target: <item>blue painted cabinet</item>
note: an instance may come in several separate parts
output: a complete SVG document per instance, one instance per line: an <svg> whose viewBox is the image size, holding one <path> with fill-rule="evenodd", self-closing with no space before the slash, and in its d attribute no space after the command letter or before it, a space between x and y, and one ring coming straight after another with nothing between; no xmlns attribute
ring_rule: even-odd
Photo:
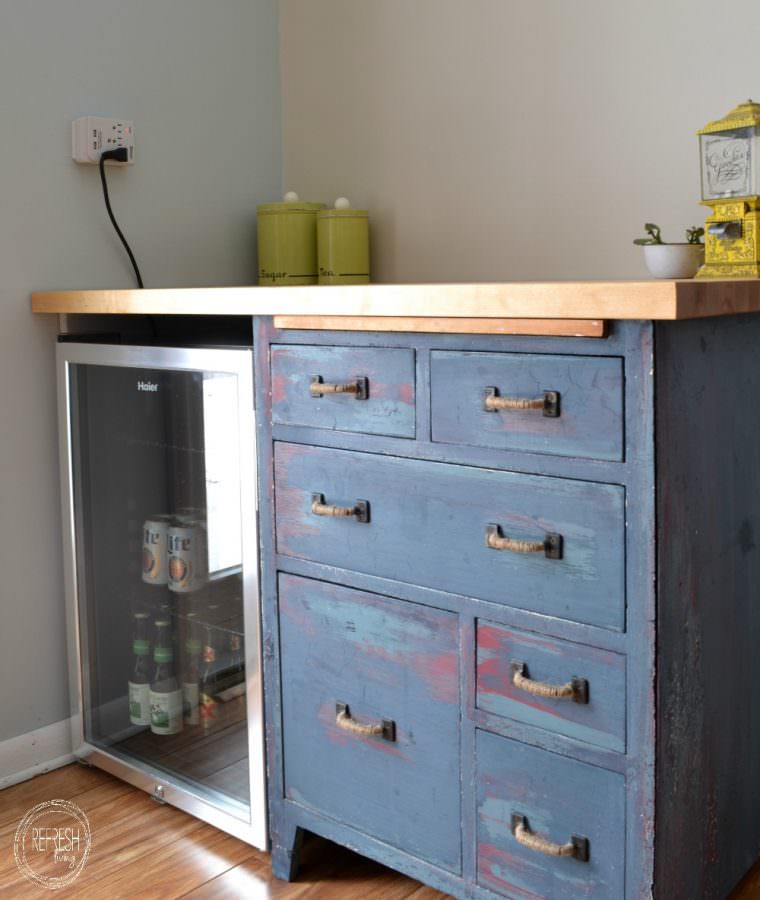
<svg viewBox="0 0 760 900"><path fill-rule="evenodd" d="M301 836L309 830L351 847L457 897L723 900L760 852L760 695L760 603L760 424L751 401L760 386L760 316L734 317L681 323L613 322L604 339L279 332L268 318L255 320L263 552L262 571L270 815L274 872L283 879L296 877Z"/></svg>
<svg viewBox="0 0 760 900"><path fill-rule="evenodd" d="M281 645L283 754L285 797L296 804L311 808L453 872L461 872L458 621L455 614L315 580L282 574L278 580Z"/></svg>

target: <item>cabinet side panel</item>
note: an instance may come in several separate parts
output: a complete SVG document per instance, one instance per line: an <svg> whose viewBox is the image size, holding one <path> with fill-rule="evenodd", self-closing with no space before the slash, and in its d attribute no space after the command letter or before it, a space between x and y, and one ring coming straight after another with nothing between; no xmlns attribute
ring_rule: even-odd
<svg viewBox="0 0 760 900"><path fill-rule="evenodd" d="M760 620L760 423L756 400L760 390L760 316L739 316L659 324L656 333L656 418L658 553L658 620L656 868L656 897L724 898L760 853Z"/></svg>

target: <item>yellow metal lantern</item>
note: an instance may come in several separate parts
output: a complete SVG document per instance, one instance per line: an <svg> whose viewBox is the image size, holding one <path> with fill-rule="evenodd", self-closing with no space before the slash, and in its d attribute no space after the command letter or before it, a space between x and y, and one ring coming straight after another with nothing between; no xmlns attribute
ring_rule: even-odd
<svg viewBox="0 0 760 900"><path fill-rule="evenodd" d="M735 108L722 119L711 122L698 132L700 144L702 203L713 209L705 224L705 263L697 274L696 278L760 278L760 104L750 100Z"/></svg>

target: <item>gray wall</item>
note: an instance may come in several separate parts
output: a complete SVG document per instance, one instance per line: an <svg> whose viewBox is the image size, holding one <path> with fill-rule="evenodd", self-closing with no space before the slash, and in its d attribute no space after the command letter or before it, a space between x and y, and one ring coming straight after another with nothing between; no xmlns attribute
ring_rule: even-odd
<svg viewBox="0 0 760 900"><path fill-rule="evenodd" d="M55 320L30 315L29 294L34 289L133 287L131 269L106 217L96 168L76 166L70 159L70 120L84 114L125 116L136 122L136 167L110 174L112 202L149 287L251 284L255 277L255 204L279 196L281 164L276 0L4 0L0 5L0 320L0 478L0 681L3 685L0 741L68 717L60 540L54 374Z"/></svg>
<svg viewBox="0 0 760 900"><path fill-rule="evenodd" d="M751 96L760 100L757 39L760 28L760 5L754 0L735 0L730 7L705 0L539 0L280 0L283 89L284 184L309 199L329 201L342 194L371 209L374 277L389 282L645 278L642 251L630 245L647 221L659 222L669 240L682 240L684 227L702 221L696 130Z"/></svg>

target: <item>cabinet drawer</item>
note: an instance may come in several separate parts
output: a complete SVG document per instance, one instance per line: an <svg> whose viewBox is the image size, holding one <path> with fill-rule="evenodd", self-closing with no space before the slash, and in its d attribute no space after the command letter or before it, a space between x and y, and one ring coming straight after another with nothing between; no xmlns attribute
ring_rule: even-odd
<svg viewBox="0 0 760 900"><path fill-rule="evenodd" d="M415 434L415 352L410 349L276 345L271 347L272 387L272 419L275 424L308 426L333 430L412 438ZM314 379L321 379L326 389L321 393Z"/></svg>
<svg viewBox="0 0 760 900"><path fill-rule="evenodd" d="M624 567L624 491L622 487L346 451L279 443L275 447L276 540L279 553L603 627L622 630L625 623ZM333 506L347 514L344 518L324 515ZM361 516L359 500L367 502L367 516ZM551 558L551 542L555 542L558 558Z"/></svg>
<svg viewBox="0 0 760 900"><path fill-rule="evenodd" d="M478 809L477 814L477 883L510 897L550 898L554 900L577 900L581 897L597 900L620 900L624 895L624 826L625 804L624 776L487 733L478 731L476 740ZM561 856L546 855L550 847L526 846L523 842L541 840L556 845L575 844L574 855Z"/></svg>
<svg viewBox="0 0 760 900"><path fill-rule="evenodd" d="M285 796L456 873L460 870L460 778L458 618L455 614L308 579L281 574L279 588ZM370 728L386 722L383 734L368 734ZM347 707L338 720L337 703Z"/></svg>
<svg viewBox="0 0 760 900"><path fill-rule="evenodd" d="M476 631L477 651L476 704L482 710L605 748L625 752L626 673L624 656L595 648L512 629L479 619Z"/></svg>
<svg viewBox="0 0 760 900"><path fill-rule="evenodd" d="M524 354L433 351L431 358L432 439L436 442L615 461L623 460L623 364L620 358ZM536 408L486 409L486 404L516 406L532 400ZM486 402L486 391L495 395Z"/></svg>

